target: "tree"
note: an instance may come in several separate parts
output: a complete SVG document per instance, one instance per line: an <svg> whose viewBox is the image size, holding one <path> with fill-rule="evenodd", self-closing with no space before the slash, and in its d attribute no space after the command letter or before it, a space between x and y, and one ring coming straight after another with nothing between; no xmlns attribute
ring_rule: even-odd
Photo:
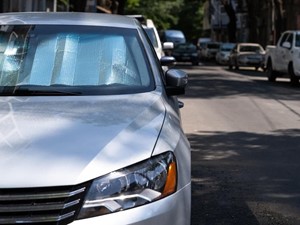
<svg viewBox="0 0 300 225"><path fill-rule="evenodd" d="M178 16L181 10L181 8L183 4L183 0L127 0L127 3L125 9L125 13L128 14L140 14L148 18L153 20L159 30L164 30L177 25L178 20Z"/></svg>
<svg viewBox="0 0 300 225"><path fill-rule="evenodd" d="M85 10L86 5L87 1L88 0L70 0L71 10L77 12L84 12Z"/></svg>
<svg viewBox="0 0 300 225"><path fill-rule="evenodd" d="M179 17L178 23L175 27L181 30L185 33L185 35L188 40L196 43L199 37L200 37L204 35L203 26L204 10L204 6L205 0L200 1L198 0L185 0L185 2L181 8L181 12L180 10L178 17Z"/></svg>
<svg viewBox="0 0 300 225"><path fill-rule="evenodd" d="M231 0L221 0L221 2L224 6L224 8L229 18L228 29L228 38L229 42L235 43L236 41L236 33L237 29L236 24L237 19L236 17L236 13L232 5L232 4Z"/></svg>

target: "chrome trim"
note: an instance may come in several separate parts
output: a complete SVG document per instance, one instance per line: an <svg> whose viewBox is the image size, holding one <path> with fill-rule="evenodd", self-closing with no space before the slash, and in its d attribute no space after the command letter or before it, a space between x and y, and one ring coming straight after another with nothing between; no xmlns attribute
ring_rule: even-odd
<svg viewBox="0 0 300 225"><path fill-rule="evenodd" d="M0 213L15 212L20 212L33 211L31 212L39 211L58 210L65 209L78 204L80 203L80 199L77 199L77 200L64 204L57 204L59 203L49 204L48 203L33 205L24 205L20 204L16 205L10 205L0 206Z"/></svg>
<svg viewBox="0 0 300 225"><path fill-rule="evenodd" d="M62 192L52 193L34 194L14 194L4 195L0 195L0 201L6 201L15 200L13 201L22 200L27 200L29 199L34 200L45 199L64 198L71 197L81 193L85 191L86 188L84 187L77 190L70 192Z"/></svg>
<svg viewBox="0 0 300 225"><path fill-rule="evenodd" d="M38 225L43 223L64 225L72 222L75 218L75 216L79 211L84 198L84 194L88 187L83 184L76 187L62 187L42 188L10 189L0 189L0 224L7 224L5 225L15 224ZM75 189L74 192L70 190Z"/></svg>
<svg viewBox="0 0 300 225"><path fill-rule="evenodd" d="M72 212L59 216L40 216L24 217L8 218L0 218L0 224L17 224L29 223L33 223L52 222L58 222L71 217L75 215L75 211L72 211Z"/></svg>

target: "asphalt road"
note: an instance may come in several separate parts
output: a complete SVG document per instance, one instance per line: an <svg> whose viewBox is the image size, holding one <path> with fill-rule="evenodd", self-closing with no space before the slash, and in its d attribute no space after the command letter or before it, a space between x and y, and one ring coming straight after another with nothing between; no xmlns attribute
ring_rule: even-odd
<svg viewBox="0 0 300 225"><path fill-rule="evenodd" d="M291 87L287 79L280 79L275 83L269 83L262 71L246 70L237 71L211 65L202 65L195 67L184 65L176 65L189 74L189 84L186 95L179 98L186 105L181 110L184 130L187 135L192 147L192 220L191 225L293 225L300 224L300 87Z"/></svg>

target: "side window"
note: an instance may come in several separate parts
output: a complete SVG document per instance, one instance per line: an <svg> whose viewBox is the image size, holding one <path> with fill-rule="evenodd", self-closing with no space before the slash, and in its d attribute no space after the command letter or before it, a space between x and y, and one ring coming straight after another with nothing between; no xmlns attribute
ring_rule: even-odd
<svg viewBox="0 0 300 225"><path fill-rule="evenodd" d="M287 43L288 41L291 45L292 47L294 37L295 36L291 33L286 40Z"/></svg>
<svg viewBox="0 0 300 225"><path fill-rule="evenodd" d="M298 47L300 47L300 34L298 33L297 32L296 37L295 46Z"/></svg>
<svg viewBox="0 0 300 225"><path fill-rule="evenodd" d="M280 41L280 46L282 47L284 42L285 42L287 38L289 35L289 33L285 33L282 37Z"/></svg>

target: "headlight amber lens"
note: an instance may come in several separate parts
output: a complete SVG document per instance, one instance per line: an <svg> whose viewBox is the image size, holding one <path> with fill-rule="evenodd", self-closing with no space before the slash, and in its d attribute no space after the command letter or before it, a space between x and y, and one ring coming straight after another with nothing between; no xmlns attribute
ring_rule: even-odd
<svg viewBox="0 0 300 225"><path fill-rule="evenodd" d="M175 158L172 152L168 152L137 164L114 172L94 180L85 199L83 206L79 214L78 219L92 217L123 210L146 204L167 196L175 192L177 184L177 171Z"/></svg>

